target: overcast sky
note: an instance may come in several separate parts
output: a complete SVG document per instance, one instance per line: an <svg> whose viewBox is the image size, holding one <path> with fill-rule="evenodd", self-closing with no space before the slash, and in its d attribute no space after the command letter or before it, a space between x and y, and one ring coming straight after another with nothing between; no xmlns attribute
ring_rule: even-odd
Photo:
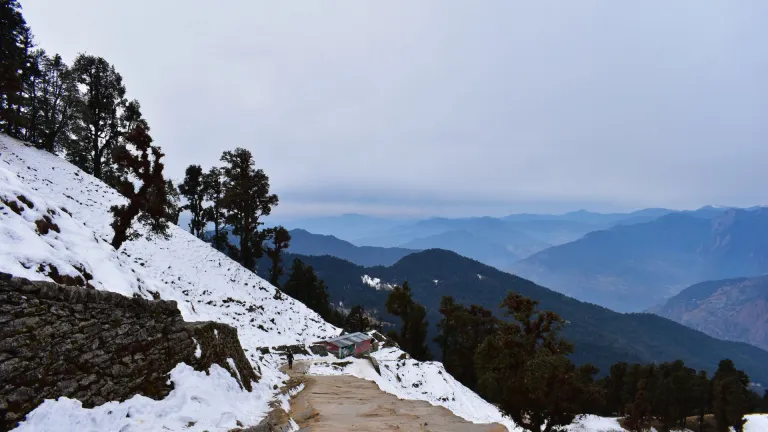
<svg viewBox="0 0 768 432"><path fill-rule="evenodd" d="M24 13L41 47L71 60L79 51L104 56L123 75L129 97L140 101L156 142L166 151L169 177L180 180L187 164L216 165L222 151L240 146L250 149L281 198L278 214L285 216L347 213L441 215L499 215L524 211L610 210L649 207L692 208L707 204L748 206L768 203L768 25L768 2L763 0L717 1L446 1L379 1L23 0Z"/></svg>

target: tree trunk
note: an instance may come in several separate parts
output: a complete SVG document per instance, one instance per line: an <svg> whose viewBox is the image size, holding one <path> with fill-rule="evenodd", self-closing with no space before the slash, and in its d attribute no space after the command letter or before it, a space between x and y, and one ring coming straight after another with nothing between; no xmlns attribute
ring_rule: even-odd
<svg viewBox="0 0 768 432"><path fill-rule="evenodd" d="M280 261L280 256L278 252L278 255L273 258L270 273L270 279L269 281L273 286L278 287L279 280L278 271L280 267L281 262Z"/></svg>
<svg viewBox="0 0 768 432"><path fill-rule="evenodd" d="M93 150L92 165L93 163L92 172L93 176L99 179L102 179L101 161L100 152L98 148L98 144L94 144Z"/></svg>

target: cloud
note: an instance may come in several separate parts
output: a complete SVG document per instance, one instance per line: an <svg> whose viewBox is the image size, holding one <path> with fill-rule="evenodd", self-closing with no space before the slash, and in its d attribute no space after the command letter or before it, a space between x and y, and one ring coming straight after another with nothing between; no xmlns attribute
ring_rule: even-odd
<svg viewBox="0 0 768 432"><path fill-rule="evenodd" d="M157 143L165 148L171 177L180 178L187 164L215 165L222 151L239 146L251 149L283 199L279 211L317 213L348 209L381 214L418 211L435 214L464 214L469 211L541 211L559 206L607 208L657 206L688 208L711 203L737 205L764 204L768 127L768 57L762 54L768 3L757 0L734 3L702 2L515 2L407 1L375 2L159 1L106 2L98 0L47 1L29 0L24 13L43 47L71 59L79 50L103 55L123 74L130 96L140 99Z"/></svg>

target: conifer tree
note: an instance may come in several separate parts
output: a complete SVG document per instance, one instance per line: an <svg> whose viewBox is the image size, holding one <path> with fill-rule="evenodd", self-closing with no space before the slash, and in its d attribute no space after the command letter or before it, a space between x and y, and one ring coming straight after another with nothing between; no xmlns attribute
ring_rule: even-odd
<svg viewBox="0 0 768 432"><path fill-rule="evenodd" d="M39 140L38 134L40 125L40 94L42 90L43 64L47 58L45 51L41 49L31 49L31 44L30 47L25 49L25 55L27 60L21 74L22 82L22 91L19 100L21 103L15 107L14 117L16 121L13 132L13 135L29 143L38 144Z"/></svg>
<svg viewBox="0 0 768 432"><path fill-rule="evenodd" d="M278 201L277 195L269 193L269 178L261 169L255 169L255 163L251 152L242 148L238 148L233 151L225 151L220 160L226 164L223 168L224 182L224 194L222 198L222 208L227 212L225 219L228 225L232 226L233 234L239 236L239 244L236 251L240 263L246 268L253 269L255 265L255 261L263 255L262 242L265 238L259 233L260 217L269 215L273 206L277 205Z"/></svg>
<svg viewBox="0 0 768 432"><path fill-rule="evenodd" d="M19 105L22 89L22 77L21 72L27 61L23 38L30 31L21 12L21 6L17 0L0 0L0 51L0 128L3 132L11 134L16 126L16 115L15 107Z"/></svg>
<svg viewBox="0 0 768 432"><path fill-rule="evenodd" d="M269 281L274 287L279 287L279 279L284 274L283 261L283 252L289 248L291 238L289 231L281 226L264 230L265 236L267 239L263 247L267 256L271 261L269 273Z"/></svg>
<svg viewBox="0 0 768 432"><path fill-rule="evenodd" d="M431 360L431 354L426 344L426 339L428 323L426 320L426 309L421 305L413 301L411 290L406 280L402 286L395 286L389 295L386 304L387 313L397 316L401 319L401 329L396 339L401 348L415 359L422 361Z"/></svg>
<svg viewBox="0 0 768 432"><path fill-rule="evenodd" d="M737 432L742 432L746 420L743 416L748 413L749 393L749 377L742 371L737 370L731 359L721 360L713 377L713 411L719 432L727 432L731 426Z"/></svg>
<svg viewBox="0 0 768 432"><path fill-rule="evenodd" d="M211 204L203 211L205 222L212 222L215 230L211 241L215 248L220 251L224 251L230 247L228 236L228 230L226 226L226 213L223 207L224 188L223 175L220 168L213 167L203 177L203 187L205 198Z"/></svg>
<svg viewBox="0 0 768 432"><path fill-rule="evenodd" d="M613 415L624 416L625 408L629 401L624 398L624 394L625 380L629 366L627 362L619 362L611 366L610 372L606 382L606 414Z"/></svg>
<svg viewBox="0 0 768 432"><path fill-rule="evenodd" d="M650 411L650 406L647 389L648 384L646 379L639 380L637 392L632 403L627 407L627 411L629 414L627 421L633 431L638 431L642 429Z"/></svg>
<svg viewBox="0 0 768 432"><path fill-rule="evenodd" d="M186 168L184 180L179 185L179 192L185 199L187 203L182 207L193 215L189 225L190 232L200 239L204 239L206 223L206 211L207 207L205 206L206 192L204 181L204 174L201 165L190 165Z"/></svg>
<svg viewBox="0 0 768 432"><path fill-rule="evenodd" d="M366 332L371 330L372 328L371 322L368 316L366 315L364 307L356 304L347 315L344 321L344 329L350 333L359 332Z"/></svg>
<svg viewBox="0 0 768 432"><path fill-rule="evenodd" d="M28 135L25 139L30 142L36 143L39 148L54 153L67 145L75 108L75 104L78 99L78 90L71 70L62 59L60 55L56 54L52 57L44 56L40 59L39 83L34 90L31 101L33 106Z"/></svg>
<svg viewBox="0 0 768 432"><path fill-rule="evenodd" d="M121 121L128 103L125 97L126 90L120 74L103 58L85 54L81 54L75 59L72 69L76 82L83 87L82 99L76 104L77 109L72 127L74 139L68 142L66 153L67 159L78 167L100 179L106 180L105 165L109 165L111 152L122 134L133 130L132 125L126 125L126 130L121 130ZM123 182L117 178L112 178L108 183ZM127 115L136 115L130 109Z"/></svg>
<svg viewBox="0 0 768 432"><path fill-rule="evenodd" d="M332 315L333 309L330 303L327 287L324 281L318 278L312 266L309 266L299 259L295 259L289 272L287 280L283 287L284 293L303 303L308 307L319 314L324 319L328 320Z"/></svg>
<svg viewBox="0 0 768 432"><path fill-rule="evenodd" d="M24 138L23 131L27 124L27 119L25 110L29 104L26 92L31 75L34 73L36 64L34 53L35 44L33 35L29 26L27 26L21 13L21 7L17 1L0 1L0 22L3 26L0 30L2 40L0 43L2 52L0 74L5 75L0 78L0 108L0 123L3 123L3 131L9 135L19 138ZM4 57L7 51L8 56Z"/></svg>
<svg viewBox="0 0 768 432"><path fill-rule="evenodd" d="M560 332L566 321L553 312L537 310L537 302L510 291L501 304L513 321L499 323L499 330L485 340L475 354L479 390L487 400L496 404L521 427L532 432L561 431L586 409L598 406L602 397L601 390L594 384L594 366L575 367L568 357L573 351L573 346L561 337Z"/></svg>
<svg viewBox="0 0 768 432"><path fill-rule="evenodd" d="M711 382L707 374L707 372L702 370L698 372L694 386L693 397L693 404L694 404L698 419L698 430L701 431L703 429L705 416L711 410L712 396L712 389Z"/></svg>
<svg viewBox="0 0 768 432"><path fill-rule="evenodd" d="M761 411L764 413L768 413L768 390L765 390L762 399L762 406Z"/></svg>
<svg viewBox="0 0 768 432"><path fill-rule="evenodd" d="M171 179L166 179L165 182L166 206L166 218L171 224L178 225L179 217L182 209L180 203L180 194L178 189Z"/></svg>
<svg viewBox="0 0 768 432"><path fill-rule="evenodd" d="M115 234L110 244L118 250L125 241L135 238L138 234L131 230L134 219L138 218L139 222L146 226L151 234L166 236L168 228L166 186L163 176L163 170L164 166L161 160L164 155L159 148L151 145L152 139L142 126L137 126L126 137L126 145L122 145L116 148L114 155L114 163L126 171L131 176L141 183L137 190L131 178L124 178L118 185L120 193L129 199L129 204L115 205L110 208L115 220L111 224Z"/></svg>
<svg viewBox="0 0 768 432"><path fill-rule="evenodd" d="M493 315L491 311L476 305L467 308L455 302L451 296L444 296L441 301L440 313L444 316L438 324L439 333L435 340L440 346L442 353L442 361L447 371L460 382L471 389L475 389L477 380L474 359L475 352L487 337L495 333L498 320Z"/></svg>

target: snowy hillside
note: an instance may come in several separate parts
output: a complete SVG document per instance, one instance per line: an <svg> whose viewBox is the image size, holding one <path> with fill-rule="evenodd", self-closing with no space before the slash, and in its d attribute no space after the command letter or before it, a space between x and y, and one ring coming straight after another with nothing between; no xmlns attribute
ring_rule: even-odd
<svg viewBox="0 0 768 432"><path fill-rule="evenodd" d="M236 327L244 348L311 342L339 332L302 304L286 296L281 300L274 300L275 290L270 284L179 227L172 226L170 240L156 240L143 238L125 243L117 255L109 243L112 236L110 206L124 202L124 198L103 183L56 156L27 146L4 135L0 135L0 194L6 202L13 201L27 208L19 215L9 209L2 210L0 242L0 271L36 280L50 280L47 264L55 264L60 273L76 276L82 274L74 267L80 267L92 275L90 282L94 287L130 296L136 293L150 300L154 291L163 299L177 301L185 321L218 321ZM52 230L43 235L38 232L34 222L48 213L52 221L59 225L60 234ZM35 208L28 208L19 197L25 197Z"/></svg>
<svg viewBox="0 0 768 432"><path fill-rule="evenodd" d="M114 420L114 430L228 430L235 427L238 420L252 422L264 416L276 385L286 378L268 356L263 359L256 347L308 343L338 334L340 330L327 323L301 303L286 296L276 300L274 287L179 227L171 227L169 240L143 238L125 243L118 254L110 245L111 233L109 207L124 199L106 185L54 155L29 147L0 133L0 271L33 280L62 281L112 291L129 296L137 294L150 300L155 294L166 300L176 300L185 321L217 321L237 327L240 343L263 378L253 393L243 392L235 380L220 372L202 376L181 364L171 375L176 388L164 401L157 402L138 396L120 404L110 404L91 410L79 409L79 402L66 399L48 401L32 413L22 430L47 430L55 424L57 430L113 430L102 427ZM119 409L131 411L131 415L119 419L106 413ZM230 401L222 405L214 401Z"/></svg>

